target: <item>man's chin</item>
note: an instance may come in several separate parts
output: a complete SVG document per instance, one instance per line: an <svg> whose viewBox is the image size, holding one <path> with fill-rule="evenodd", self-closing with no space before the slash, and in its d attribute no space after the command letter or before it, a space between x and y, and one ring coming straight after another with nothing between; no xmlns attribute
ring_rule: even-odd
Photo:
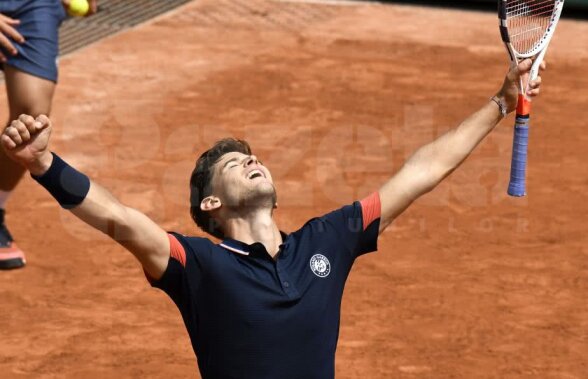
<svg viewBox="0 0 588 379"><path fill-rule="evenodd" d="M252 187L248 188L246 192L241 194L242 196L238 199L231 200L227 199L224 200L224 205L233 208L261 208L265 207L270 208L274 208L276 203L277 198L275 188L271 182L266 182L264 183L259 183Z"/></svg>
<svg viewBox="0 0 588 379"><path fill-rule="evenodd" d="M277 196L276 191L274 186L271 182L267 181L258 184L252 192L250 198L252 202L259 204L266 204L269 206L274 207L276 203Z"/></svg>

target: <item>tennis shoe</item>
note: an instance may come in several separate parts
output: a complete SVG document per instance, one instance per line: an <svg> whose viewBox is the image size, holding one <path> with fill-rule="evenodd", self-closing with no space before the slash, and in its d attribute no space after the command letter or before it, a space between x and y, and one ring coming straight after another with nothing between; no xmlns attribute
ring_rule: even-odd
<svg viewBox="0 0 588 379"><path fill-rule="evenodd" d="M6 270L20 268L26 265L26 261L23 251L14 243L13 239L4 222L5 210L0 209L0 270Z"/></svg>

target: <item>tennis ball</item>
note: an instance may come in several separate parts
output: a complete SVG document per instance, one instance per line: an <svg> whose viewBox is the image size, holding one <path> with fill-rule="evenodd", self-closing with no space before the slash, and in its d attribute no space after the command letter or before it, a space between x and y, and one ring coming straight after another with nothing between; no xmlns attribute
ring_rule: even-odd
<svg viewBox="0 0 588 379"><path fill-rule="evenodd" d="M68 7L68 14L71 16L78 17L82 17L86 15L88 13L89 9L89 4L87 0L71 0Z"/></svg>

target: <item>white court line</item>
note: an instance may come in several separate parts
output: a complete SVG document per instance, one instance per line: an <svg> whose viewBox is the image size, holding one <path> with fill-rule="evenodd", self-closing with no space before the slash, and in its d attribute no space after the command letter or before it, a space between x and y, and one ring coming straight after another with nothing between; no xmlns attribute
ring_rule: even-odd
<svg viewBox="0 0 588 379"><path fill-rule="evenodd" d="M326 5L347 6L352 6L365 5L370 3L364 1L346 0L274 0L275 2L290 3L312 4L319 5ZM371 2L372 4L378 2Z"/></svg>

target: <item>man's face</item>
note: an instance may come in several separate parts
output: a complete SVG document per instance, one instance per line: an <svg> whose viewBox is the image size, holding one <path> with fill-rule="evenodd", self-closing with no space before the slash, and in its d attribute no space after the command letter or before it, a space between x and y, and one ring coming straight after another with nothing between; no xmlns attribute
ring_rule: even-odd
<svg viewBox="0 0 588 379"><path fill-rule="evenodd" d="M268 169L260 163L254 155L248 155L238 152L232 152L223 155L215 165L212 183L212 194L220 199L223 206L234 207L257 207L265 203L269 206L274 207L276 202L276 193L272 178Z"/></svg>

